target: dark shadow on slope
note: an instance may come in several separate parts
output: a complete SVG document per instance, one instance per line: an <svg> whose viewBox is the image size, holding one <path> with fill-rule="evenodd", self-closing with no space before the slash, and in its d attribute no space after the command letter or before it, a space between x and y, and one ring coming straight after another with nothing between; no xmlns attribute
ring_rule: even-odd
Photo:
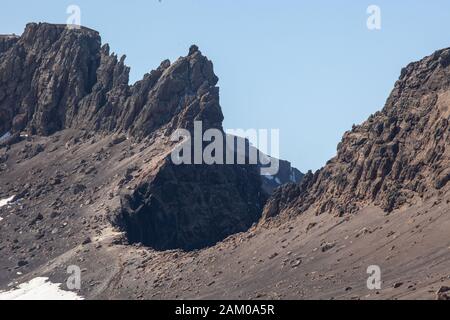
<svg viewBox="0 0 450 320"><path fill-rule="evenodd" d="M167 160L163 167L153 179L142 184L130 195L122 197L120 211L114 218L113 223L126 233L127 238L130 243L140 243L158 250L182 249L188 251L199 249L211 246L233 234L246 231L261 218L262 210L267 197L261 190L261 181L257 166L245 165L184 165L176 166Z"/></svg>

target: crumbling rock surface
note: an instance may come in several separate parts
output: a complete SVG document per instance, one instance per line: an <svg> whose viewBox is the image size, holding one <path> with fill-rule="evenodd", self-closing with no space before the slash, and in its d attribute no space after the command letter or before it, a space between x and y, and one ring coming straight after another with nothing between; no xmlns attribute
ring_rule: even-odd
<svg viewBox="0 0 450 320"><path fill-rule="evenodd" d="M331 212L339 215L356 212L365 205L374 204L389 212L413 201L417 198L426 198L447 190L450 177L450 126L450 49L445 49L408 66L403 71L383 110L373 115L365 122L345 134L337 150L337 156L330 160L325 167L315 173L308 173L299 184L284 186L275 192L266 206L264 214L266 218L272 217L284 212L296 214L313 207L317 213Z"/></svg>

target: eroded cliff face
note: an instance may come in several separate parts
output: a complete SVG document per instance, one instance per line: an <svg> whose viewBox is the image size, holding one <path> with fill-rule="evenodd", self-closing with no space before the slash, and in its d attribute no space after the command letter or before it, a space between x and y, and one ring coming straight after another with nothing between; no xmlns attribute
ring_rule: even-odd
<svg viewBox="0 0 450 320"><path fill-rule="evenodd" d="M0 37L0 136L7 134L1 143L6 147L21 140L20 133L25 132L31 136L50 136L60 131L74 130L81 133L80 137L69 141L66 148L81 144L94 136L115 136L110 145L120 145L128 139L134 142L145 145L145 152L153 156L147 163L134 163L142 172L137 183L131 188L120 190L121 205L113 209L110 217L115 226L126 233L129 243L139 242L157 249L195 249L214 244L234 233L245 231L260 218L266 197L257 165L232 165L226 166L188 165L178 166L172 163L170 154L176 143L170 141L170 135L178 129L186 129L192 132L196 121L201 121L204 131L213 128L223 132L222 124L223 116L219 101L218 79L214 73L212 64L195 45L190 48L187 56L180 58L172 64L168 59L133 85L128 85L129 69L124 63L125 57L119 58L111 53L108 45L102 45L99 33L86 28L69 29L62 25L43 24L28 24L22 37ZM38 153L46 153L45 146L41 146ZM67 158L77 157L68 153ZM36 147L30 146L30 153Z"/></svg>
<svg viewBox="0 0 450 320"><path fill-rule="evenodd" d="M365 122L345 134L337 150L337 156L329 161L325 167L315 173L308 173L300 184L284 186L276 191L265 208L265 217L272 217L284 212L294 214L303 212L310 208L314 208L318 214L326 212L338 214L354 213L366 205L376 205L389 212L403 205L413 203L420 198L424 199L443 192L448 189L448 182L450 178L450 65L450 49L445 49L408 66L402 71L401 76L382 111L373 115Z"/></svg>

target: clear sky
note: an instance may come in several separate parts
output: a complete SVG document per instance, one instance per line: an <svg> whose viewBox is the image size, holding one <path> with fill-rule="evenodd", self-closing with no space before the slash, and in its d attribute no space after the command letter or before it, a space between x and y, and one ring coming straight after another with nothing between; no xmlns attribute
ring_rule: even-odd
<svg viewBox="0 0 450 320"><path fill-rule="evenodd" d="M100 0L39 0L2 1L0 15L0 32L21 34L27 22L42 22L65 23L67 19L66 9L71 3L81 7L81 24L100 31L104 42L110 43L111 50L128 56L126 62L131 68L131 82L136 81L166 58L173 60L187 53L189 46L194 43L214 62L215 70L220 79L221 99L226 128L259 129L280 128L281 156L290 161L302 171L315 170L323 166L336 152L336 146L345 131L383 107L386 99L400 73L402 67L439 49L450 46L450 0L370 0L330 0L290 1L240 0L134 0L122 1ZM381 30L370 31L367 27L367 7L373 4L381 8Z"/></svg>

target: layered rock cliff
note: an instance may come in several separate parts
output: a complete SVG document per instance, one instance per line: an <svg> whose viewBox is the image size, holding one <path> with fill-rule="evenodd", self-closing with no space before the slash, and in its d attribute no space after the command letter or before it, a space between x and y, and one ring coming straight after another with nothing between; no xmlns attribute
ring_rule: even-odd
<svg viewBox="0 0 450 320"><path fill-rule="evenodd" d="M404 69L383 110L373 115L365 122L345 134L337 149L337 156L330 160L325 167L314 173L308 173L301 183L284 186L276 191L266 206L264 216L271 217L283 213L297 214L312 208L319 214L326 212L338 214L354 213L366 205L376 205L388 212L400 207L448 190L450 177L450 49L445 49L408 66Z"/></svg>

